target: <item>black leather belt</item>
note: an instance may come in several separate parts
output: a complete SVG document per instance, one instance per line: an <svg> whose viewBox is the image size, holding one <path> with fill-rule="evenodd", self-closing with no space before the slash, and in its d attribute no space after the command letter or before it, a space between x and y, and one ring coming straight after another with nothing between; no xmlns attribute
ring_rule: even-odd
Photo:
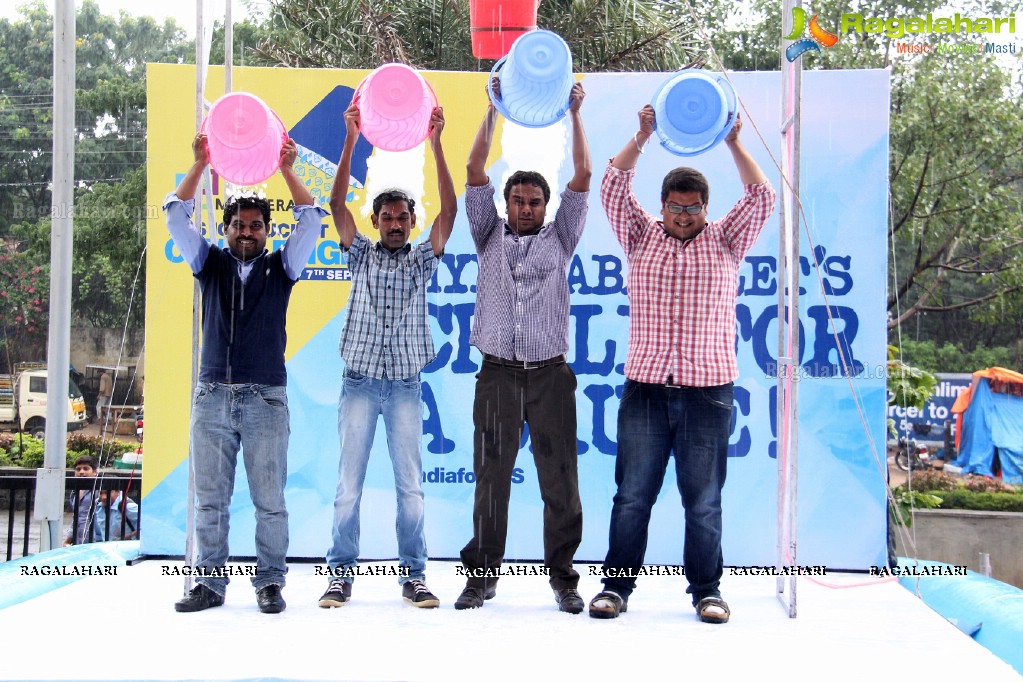
<svg viewBox="0 0 1023 682"><path fill-rule="evenodd" d="M674 377L669 374L666 381L663 385L667 388L671 388L675 389L680 388L684 388L684 386L679 384L673 383Z"/></svg>
<svg viewBox="0 0 1023 682"><path fill-rule="evenodd" d="M561 355L551 358L545 360L537 361L511 360L484 353L483 356L484 361L493 364L521 369L535 369L555 365L566 363L566 355Z"/></svg>

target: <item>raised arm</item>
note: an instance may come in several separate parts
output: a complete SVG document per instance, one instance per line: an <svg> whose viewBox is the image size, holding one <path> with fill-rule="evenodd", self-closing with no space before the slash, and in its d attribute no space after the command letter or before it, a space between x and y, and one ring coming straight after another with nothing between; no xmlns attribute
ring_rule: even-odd
<svg viewBox="0 0 1023 682"><path fill-rule="evenodd" d="M731 153L743 184L759 184L767 181L767 177L739 139L743 121L737 112L737 117L733 127L724 140Z"/></svg>
<svg viewBox="0 0 1023 682"><path fill-rule="evenodd" d="M639 157L653 133L655 128L655 113L652 105L648 104L639 111L639 129L612 160L611 165L620 170L631 170L636 167Z"/></svg>
<svg viewBox="0 0 1023 682"><path fill-rule="evenodd" d="M192 207L186 207L186 202L191 202L195 197L204 172L209 162L209 155L206 136L200 133L193 138L192 147L194 162L180 182L173 194L166 199L164 206L166 213L167 226L176 247L183 260L188 263L192 271L197 273L203 268L210 248L209 242L205 239L199 226L192 222ZM173 200L172 195L177 197L178 201Z"/></svg>
<svg viewBox="0 0 1023 682"><path fill-rule="evenodd" d="M187 201L194 198L206 167L209 163L209 154L207 146L207 138L205 134L197 133L192 142L192 147L194 162L180 182L174 192L177 197L183 201Z"/></svg>
<svg viewBox="0 0 1023 682"><path fill-rule="evenodd" d="M445 245L451 233L457 210L457 201L452 178L445 159L441 142L441 135L445 122L442 107L435 107L432 113L429 139L435 158L438 181L438 189L440 200L440 211L432 225L430 239L434 254L439 257L443 253Z"/></svg>
<svg viewBox="0 0 1023 682"><path fill-rule="evenodd" d="M295 141L289 138L282 146L280 153L280 171L288 187L295 205L297 206L316 205L316 202L305 183L295 174L294 163L297 157L297 147Z"/></svg>
<svg viewBox="0 0 1023 682"><path fill-rule="evenodd" d="M488 106L487 111L473 141L467 161L467 184L471 186L481 186L489 183L489 178L486 172L486 162L491 148L494 131L496 127L498 113L488 95ZM499 81L495 75L491 84L496 96L500 96Z"/></svg>
<svg viewBox="0 0 1023 682"><path fill-rule="evenodd" d="M354 100L344 114L346 126L346 135L333 186L331 191L330 204L332 218L342 247L346 249L350 248L357 232L354 217L347 205L347 195L349 190L352 159L355 147L360 134L360 114L357 104Z"/></svg>
<svg viewBox="0 0 1023 682"><path fill-rule="evenodd" d="M567 187L576 192L589 192L592 166L588 143L581 117L581 105L585 95L582 84L578 82L573 85L570 95L569 115L572 125L572 139L574 174Z"/></svg>

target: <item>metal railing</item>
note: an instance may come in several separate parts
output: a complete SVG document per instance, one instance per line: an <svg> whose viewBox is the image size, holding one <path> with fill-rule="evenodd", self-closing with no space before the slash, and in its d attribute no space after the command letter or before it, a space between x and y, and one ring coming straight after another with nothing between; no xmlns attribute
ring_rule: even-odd
<svg viewBox="0 0 1023 682"><path fill-rule="evenodd" d="M98 477L75 477L72 472L68 473L65 483L65 490L69 494L64 507L70 510L71 539L82 538L83 542L93 542L96 537L111 538L111 519L116 515L119 519L114 538L137 538L141 530L141 478L126 471L103 471ZM3 537L6 545L5 562L15 558L15 548L20 546L20 556L26 556L34 552L35 548L30 551L30 542L38 524L32 522L32 514L37 478L31 470L25 470L26 474L0 475L0 500L6 491L7 510L0 509L0 518L6 517L1 527L7 531ZM110 503L101 500L101 491L121 491L121 495L112 504L116 506L124 504L125 499L129 498L138 505L139 514L136 520L128 513L109 514ZM86 496L93 506L93 511L85 515L89 527L79 534L80 514L83 497L78 491L90 493ZM102 525L97 527L97 519L103 519ZM95 513L102 508L103 514Z"/></svg>

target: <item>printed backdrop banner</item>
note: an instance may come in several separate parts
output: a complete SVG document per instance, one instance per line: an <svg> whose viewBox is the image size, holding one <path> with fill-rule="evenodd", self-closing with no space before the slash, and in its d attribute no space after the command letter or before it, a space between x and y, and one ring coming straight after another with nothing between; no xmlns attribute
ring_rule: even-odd
<svg viewBox="0 0 1023 682"><path fill-rule="evenodd" d="M858 570L885 562L885 319L888 74L882 71L823 71L804 73L802 199L809 226L801 232L799 403L799 564ZM185 546L193 277L170 240L159 206L192 162L194 69L186 65L148 65L149 159L148 173L147 410L142 549L149 554L182 555ZM637 114L669 74L619 73L581 76L587 94L582 111L594 162L587 227L567 273L572 293L569 360L577 376L579 471L585 531L576 559L598 562L604 558L614 483L616 418L627 346L626 264L598 200L603 167L637 129ZM343 366L336 350L351 284L331 219L325 217L316 249L293 295L289 313L287 361L291 428L287 493L293 557L323 557L330 543L338 464L337 403ZM438 271L428 289L429 311L438 357L424 372L423 462L429 556L454 559L472 534L472 401L481 355L468 341L474 309L477 260L461 200L458 218ZM742 377L736 382L732 444L724 496L724 554L727 565L773 565L776 545L776 391L778 215L774 215L740 269L736 345ZM345 133L342 114L365 71L235 68L234 89L256 94L275 110L300 148L296 171L325 206ZM363 141L356 150L350 199L362 232L377 238L362 209L372 188L405 183L422 194L422 211L412 241L424 240L438 207L435 170L428 144L400 154L381 152ZM526 129L501 121L487 169L499 191L510 171L522 168L543 171L553 188L549 218L572 171L568 121L543 129ZM444 149L460 196L465 185L464 158L486 109L484 73L424 72L445 110ZM639 162L636 191L643 204L658 213L660 182L676 165L694 165L711 180L710 219L724 215L742 190L728 149L722 144L697 157L681 159L660 148L655 135ZM731 78L744 107L743 140L778 188L780 73L732 73ZM383 428L378 426L362 501L362 558L396 558L394 481ZM511 501L507 558L542 559L542 507L528 435L518 456ZM651 520L647 563L679 564L682 556L682 507L670 474ZM254 517L240 462L231 509L231 555L254 556ZM278 249L294 226L286 187L278 174L261 188L273 202L273 228L267 246ZM202 215L206 236L223 244L222 208L226 184L214 176L215 216ZM222 72L213 68L206 99L216 100ZM852 375L844 377L833 331L837 331Z"/></svg>

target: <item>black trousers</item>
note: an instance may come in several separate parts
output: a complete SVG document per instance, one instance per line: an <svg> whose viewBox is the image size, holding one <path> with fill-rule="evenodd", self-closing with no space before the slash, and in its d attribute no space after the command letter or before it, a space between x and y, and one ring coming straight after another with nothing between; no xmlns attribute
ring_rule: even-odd
<svg viewBox="0 0 1023 682"><path fill-rule="evenodd" d="M552 589L576 588L580 577L571 565L582 536L582 512L578 489L578 457L575 391L577 378L566 362L533 369L505 366L485 360L477 379L473 413L475 429L474 448L475 497L473 515L474 536L459 554L463 563L469 570L489 569L494 576L504 558L513 470L523 434L524 424L528 423L541 496L544 504L543 522L544 562ZM468 586L486 587L496 582L496 577L480 577L469 574Z"/></svg>

